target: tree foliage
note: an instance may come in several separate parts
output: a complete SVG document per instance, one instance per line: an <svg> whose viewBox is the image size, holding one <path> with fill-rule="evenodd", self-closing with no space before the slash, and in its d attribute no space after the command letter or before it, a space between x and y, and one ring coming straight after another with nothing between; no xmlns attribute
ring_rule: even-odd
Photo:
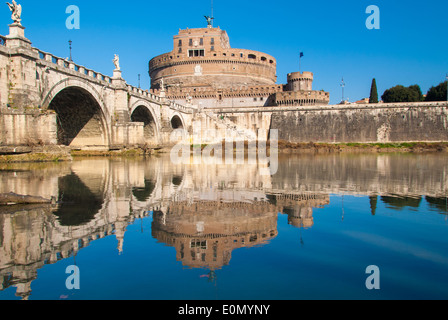
<svg viewBox="0 0 448 320"><path fill-rule="evenodd" d="M448 82L446 81L445 81L434 87L434 86L429 89L426 96L425 101L447 101L447 88Z"/></svg>
<svg viewBox="0 0 448 320"><path fill-rule="evenodd" d="M378 103L378 94L377 90L376 79L374 78L373 77L372 81L370 94L369 103Z"/></svg>
<svg viewBox="0 0 448 320"><path fill-rule="evenodd" d="M412 85L408 87L405 87L401 85L398 85L389 89L388 89L383 93L382 98L383 102L387 103L402 102L418 102L423 101L423 96L419 85Z"/></svg>

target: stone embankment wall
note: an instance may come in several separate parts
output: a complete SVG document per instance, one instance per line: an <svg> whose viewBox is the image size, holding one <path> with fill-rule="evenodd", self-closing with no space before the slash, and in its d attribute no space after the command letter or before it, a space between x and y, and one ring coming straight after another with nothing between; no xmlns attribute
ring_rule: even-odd
<svg viewBox="0 0 448 320"><path fill-rule="evenodd" d="M273 112L271 122L271 129L279 129L279 140L284 140L292 142L322 142L326 143L375 142L397 142L436 141L448 141L448 103L444 102L437 103L411 103L389 104L343 105L319 107L282 108L282 112Z"/></svg>
<svg viewBox="0 0 448 320"><path fill-rule="evenodd" d="M43 113L37 112L31 113L0 111L0 146L10 145L14 146L29 145L53 145L57 144L57 136L56 113Z"/></svg>

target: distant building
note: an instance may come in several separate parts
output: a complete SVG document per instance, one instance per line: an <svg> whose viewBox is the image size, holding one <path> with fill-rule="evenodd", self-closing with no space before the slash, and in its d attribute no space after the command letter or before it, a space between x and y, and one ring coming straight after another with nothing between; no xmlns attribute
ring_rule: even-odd
<svg viewBox="0 0 448 320"><path fill-rule="evenodd" d="M370 99L368 98L364 98L355 102L357 104L368 104Z"/></svg>
<svg viewBox="0 0 448 320"><path fill-rule="evenodd" d="M181 104L189 103L207 108L249 107L293 105L325 105L329 103L329 92L312 90L313 72L294 72L287 75L287 84L276 84L276 59L265 53L251 50L231 48L227 32L218 28L202 28L179 30L179 34L173 37L173 51L155 57L149 61L149 73L151 80L151 90L158 95L163 88L165 97Z"/></svg>

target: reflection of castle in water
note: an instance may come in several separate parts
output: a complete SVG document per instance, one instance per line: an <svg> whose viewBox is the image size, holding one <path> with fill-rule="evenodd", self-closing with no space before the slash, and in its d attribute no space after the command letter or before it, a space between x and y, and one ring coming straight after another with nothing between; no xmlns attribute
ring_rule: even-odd
<svg viewBox="0 0 448 320"><path fill-rule="evenodd" d="M117 239L117 249L120 253L124 247L126 227L137 219L147 216L150 211L154 212L152 234L160 241L176 246L178 259L188 266L216 269L228 263L233 249L243 246L258 245L264 243L277 235L277 212L287 213L289 222L297 227L310 227L312 223L312 206L330 203L327 195L266 193L263 188L270 186L269 177L261 177L255 174L258 169L256 165L245 169L246 174L241 175L236 167L234 172L229 172L227 167L214 168L213 172L199 171L189 167L175 167L160 160L149 161L130 161L88 160L71 164L48 165L41 168L9 168L0 174L1 184L0 191L39 195L47 198L54 196L59 200L56 206L46 205L0 208L0 291L16 285L16 294L27 300L31 292L31 282L37 278L37 270L48 264L73 256L92 241L114 235ZM190 249L195 249L193 257Z"/></svg>
<svg viewBox="0 0 448 320"><path fill-rule="evenodd" d="M300 158L297 165L289 161L279 167L279 172L274 176L260 176L257 165L173 165L169 160L152 158L148 161L128 160L87 160L58 164L44 164L10 165L0 168L0 193L12 192L58 199L58 206L44 205L0 208L0 291L15 285L17 295L25 299L30 295L32 282L37 276L37 270L48 264L74 256L93 241L113 235L117 240L117 253L125 249L125 234L127 226L153 212L152 235L160 241L176 248L176 258L186 266L217 269L229 263L232 251L238 248L264 244L277 236L278 212L286 214L290 225L307 228L313 226L313 208L329 204L329 193L347 192L369 195L373 214L379 200L394 209L419 205L421 198L414 195L424 195L429 206L438 212L447 213L446 188L446 165L436 157L426 156L414 164L410 159L370 157L366 156L355 162L353 157L338 159L331 157ZM368 171L360 170L355 166L368 167ZM343 161L351 161L348 166Z"/></svg>
<svg viewBox="0 0 448 320"><path fill-rule="evenodd" d="M152 230L153 237L166 244L176 248L176 258L186 266L195 268L202 267L213 270L218 269L229 263L232 251L237 248L265 244L271 239L277 236L277 217L279 212L288 214L288 222L297 227L311 227L313 223L312 207L329 204L329 195L301 194L268 195L256 201L232 201L232 199L223 199L211 201L181 201L172 203L166 212L159 211L154 212Z"/></svg>

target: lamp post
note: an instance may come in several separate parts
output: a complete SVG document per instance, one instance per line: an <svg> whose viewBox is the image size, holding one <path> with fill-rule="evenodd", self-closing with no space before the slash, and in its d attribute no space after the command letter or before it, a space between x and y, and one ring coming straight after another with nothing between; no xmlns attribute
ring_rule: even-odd
<svg viewBox="0 0 448 320"><path fill-rule="evenodd" d="M68 41L69 43L70 56L69 61L73 61L72 58L72 41L70 40Z"/></svg>

